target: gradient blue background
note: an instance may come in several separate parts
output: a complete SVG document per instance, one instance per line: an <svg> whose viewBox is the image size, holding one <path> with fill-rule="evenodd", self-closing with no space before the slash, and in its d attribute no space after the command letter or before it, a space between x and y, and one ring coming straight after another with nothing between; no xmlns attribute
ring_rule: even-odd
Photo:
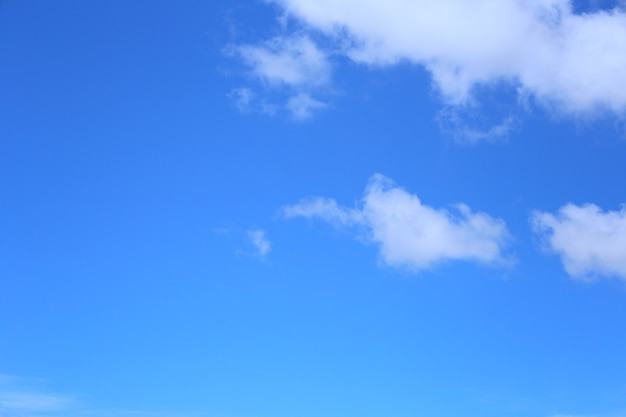
<svg viewBox="0 0 626 417"><path fill-rule="evenodd" d="M625 202L626 154L623 127L611 118L583 122L533 111L505 142L460 145L442 131L435 120L442 106L425 71L408 65L376 71L343 62L335 74L336 94L330 107L302 124L282 115L240 114L229 95L233 89L252 81L239 61L227 53L228 45L265 38L275 31L276 8L261 3L218 1L4 1L0 7L0 373L27 379L29 388L72 397L78 402L69 409L31 414L62 416L105 410L111 415L131 410L178 415L253 417L348 417L616 415L626 411L626 293L621 282L608 280L587 284L569 280L557 258L542 253L528 223L532 209L553 211L566 202L592 202L611 210ZM436 208L461 201L505 220L514 238L511 249L518 261L514 268L487 268L469 263L448 263L416 275L379 265L375 247L360 245L348 234L321 223L281 218L279 208L312 194L333 197L346 206L358 201L369 176L379 171ZM273 250L264 260L257 257L245 234L254 227L265 230ZM495 100L506 100L507 91L494 91Z"/></svg>

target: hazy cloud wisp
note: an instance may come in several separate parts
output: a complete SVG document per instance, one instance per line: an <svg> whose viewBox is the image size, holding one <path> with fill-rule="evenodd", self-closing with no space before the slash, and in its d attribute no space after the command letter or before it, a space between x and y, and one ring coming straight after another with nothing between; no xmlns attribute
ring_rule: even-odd
<svg viewBox="0 0 626 417"><path fill-rule="evenodd" d="M325 53L320 50L315 43L305 36L295 36L293 37L277 37L258 45L244 45L237 48L241 56L259 78L270 84L281 84L294 87L309 86L320 86L326 84L330 77L330 67Z"/></svg>
<svg viewBox="0 0 626 417"><path fill-rule="evenodd" d="M260 229L256 229L248 231L248 237L250 241L255 249L257 255L263 258L267 256L271 250L271 243L267 238L264 231Z"/></svg>
<svg viewBox="0 0 626 417"><path fill-rule="evenodd" d="M0 416L7 416L23 417L30 416L41 413L58 412L64 411L76 406L76 400L67 396L60 395L42 391L34 388L24 379L8 375L0 374Z"/></svg>
<svg viewBox="0 0 626 417"><path fill-rule="evenodd" d="M327 55L307 36L294 35L285 37L276 37L257 45L243 45L235 48L239 55L251 70L253 74L269 87L288 90L288 98L283 106L297 120L304 120L310 118L314 112L324 108L325 104L319 100L312 97L311 92L328 84L331 76L331 67ZM249 108L249 103L253 92L248 88L240 88L235 90L237 107L242 110L240 103L245 103L245 108Z"/></svg>

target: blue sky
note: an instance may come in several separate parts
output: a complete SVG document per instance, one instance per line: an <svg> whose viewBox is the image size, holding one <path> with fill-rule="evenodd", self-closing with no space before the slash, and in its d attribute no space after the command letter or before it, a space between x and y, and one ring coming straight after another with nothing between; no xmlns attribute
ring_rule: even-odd
<svg viewBox="0 0 626 417"><path fill-rule="evenodd" d="M359 2L352 0L199 1L4 1L0 12L0 417L140 416L145 417L461 417L621 417L626 415L626 290L626 220L624 186L626 175L626 11L622 2L548 0Z"/></svg>

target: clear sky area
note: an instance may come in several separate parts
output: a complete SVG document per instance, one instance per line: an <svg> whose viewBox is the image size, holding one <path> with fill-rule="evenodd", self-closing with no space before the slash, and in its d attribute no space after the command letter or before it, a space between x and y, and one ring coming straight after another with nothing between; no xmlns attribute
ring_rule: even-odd
<svg viewBox="0 0 626 417"><path fill-rule="evenodd" d="M517 0L248 0L5 0L0 2L0 417L626 417L626 84L626 4L622 1Z"/></svg>

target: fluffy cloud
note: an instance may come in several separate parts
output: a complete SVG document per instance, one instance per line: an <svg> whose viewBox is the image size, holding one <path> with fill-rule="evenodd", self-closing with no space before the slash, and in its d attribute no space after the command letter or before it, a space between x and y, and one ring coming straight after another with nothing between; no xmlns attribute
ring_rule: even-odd
<svg viewBox="0 0 626 417"><path fill-rule="evenodd" d="M356 229L362 238L379 246L382 261L391 266L408 268L415 271L428 268L439 262L447 260L472 260L487 264L494 264L506 262L503 251L509 236L504 222L483 213L474 213L465 204L456 205L456 213L431 207L422 203L418 197L396 186L388 179L378 173L370 179L359 207L355 208L340 207L333 199L317 198L302 200L299 204L283 207L283 214L288 217L320 218L335 225Z"/></svg>
<svg viewBox="0 0 626 417"><path fill-rule="evenodd" d="M432 75L433 81L449 104L467 103L475 86L505 82L514 84L524 97L530 96L545 104L573 114L592 112L602 109L622 115L626 109L626 90L620 87L626 84L626 11L623 6L584 14L574 12L569 0L442 0L435 2L424 0L389 0L384 2L368 0L274 0L287 14L304 23L309 30L325 33L341 53L355 61L377 66L389 66L403 61L424 66ZM261 77L267 81L294 84L328 81L328 67L324 57L308 38L296 37L291 40L274 40L260 46L241 48L242 55Z"/></svg>
<svg viewBox="0 0 626 417"><path fill-rule="evenodd" d="M255 249L257 254L261 257L268 255L271 250L271 245L270 241L266 238L264 230L256 229L248 231L248 237Z"/></svg>
<svg viewBox="0 0 626 417"><path fill-rule="evenodd" d="M569 204L560 208L556 214L541 212L535 212L532 217L532 223L536 231L544 240L548 248L559 255L565 269L570 276L583 279L595 276L612 276L626 279L626 207L619 211L602 211L598 206L591 204L580 206Z"/></svg>

